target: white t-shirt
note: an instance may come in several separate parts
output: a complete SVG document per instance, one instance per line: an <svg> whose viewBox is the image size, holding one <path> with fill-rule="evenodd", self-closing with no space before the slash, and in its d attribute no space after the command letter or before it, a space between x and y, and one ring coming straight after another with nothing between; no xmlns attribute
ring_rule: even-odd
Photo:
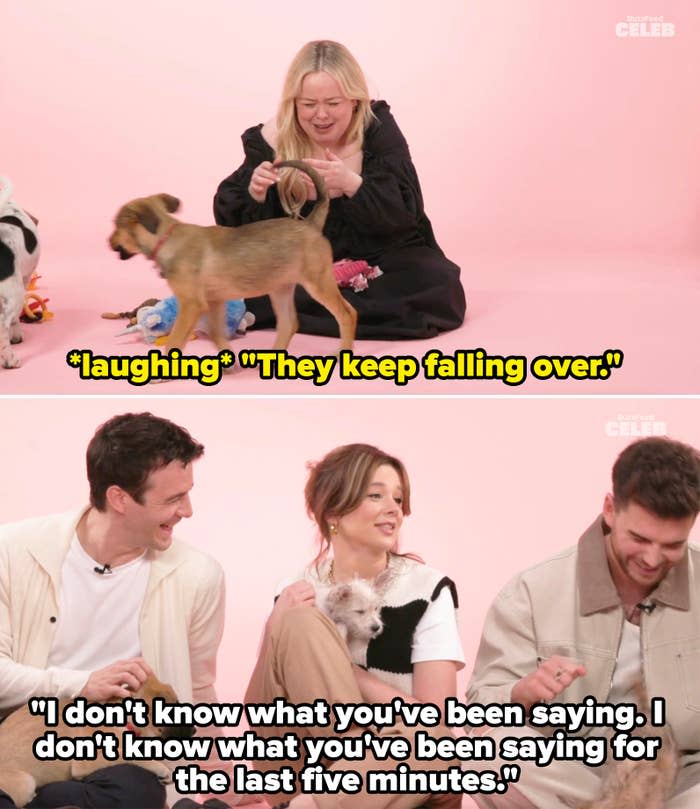
<svg viewBox="0 0 700 809"><path fill-rule="evenodd" d="M443 588L434 601L430 602L425 613L416 627L412 640L411 663L439 660L451 660L458 663L457 670L464 668L464 656L459 635L455 608L449 588Z"/></svg>
<svg viewBox="0 0 700 809"><path fill-rule="evenodd" d="M615 704L636 702L637 698L635 687L642 679L641 634L641 627L625 619L623 626L616 664L613 674L608 702Z"/></svg>
<svg viewBox="0 0 700 809"><path fill-rule="evenodd" d="M95 671L119 660L140 656L139 618L150 572L150 562L144 554L128 563L112 568L110 573L100 574L94 568L103 566L87 554L75 535L62 567L57 627L47 666L89 671Z"/></svg>

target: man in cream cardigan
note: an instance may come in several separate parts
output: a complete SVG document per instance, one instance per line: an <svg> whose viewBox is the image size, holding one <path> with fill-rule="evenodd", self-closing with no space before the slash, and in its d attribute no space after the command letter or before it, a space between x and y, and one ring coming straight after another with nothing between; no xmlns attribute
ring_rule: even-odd
<svg viewBox="0 0 700 809"><path fill-rule="evenodd" d="M635 702L640 681L645 685L648 698L665 698L665 717L679 750L679 771L666 805L669 809L698 809L700 799L700 549L687 542L700 507L700 457L696 449L676 441L657 437L639 440L625 448L614 464L612 493L606 494L602 512L574 546L516 576L498 595L487 616L467 698L471 703L520 703L527 711L541 703L582 705L587 698L616 705ZM606 806L619 806L603 783L606 768L560 758L540 767L529 761L517 761L521 777L502 795L478 795L474 798L480 809L556 809L587 805L607 789ZM530 726L487 729L498 749L503 737L528 737L542 742L555 731ZM569 736L604 736L605 727L583 727ZM499 771L504 759L467 764L472 769L484 768ZM638 806L662 805L652 798L650 781L646 781L645 799Z"/></svg>
<svg viewBox="0 0 700 809"><path fill-rule="evenodd" d="M193 514L189 496L193 483L193 464L205 450L183 428L148 413L116 415L97 430L87 449L87 473L90 489L90 504L76 512L32 519L0 527L0 718L34 696L100 701L129 696L153 670L161 680L171 685L182 703L215 702L216 656L224 624L224 575L218 562L172 537L177 522ZM39 789L36 807L76 806L163 809L166 792L154 775L128 763L100 770L82 782L61 782ZM4 794L0 793L0 808L14 806Z"/></svg>

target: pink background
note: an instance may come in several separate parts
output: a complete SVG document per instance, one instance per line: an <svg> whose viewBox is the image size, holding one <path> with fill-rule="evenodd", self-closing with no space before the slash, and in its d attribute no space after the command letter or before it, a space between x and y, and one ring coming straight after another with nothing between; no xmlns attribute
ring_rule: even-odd
<svg viewBox="0 0 700 809"><path fill-rule="evenodd" d="M700 9L694 1L581 3L442 0L430 16L423 7L392 0L380 3L360 0L351 12L314 0L302 4L245 4L223 0L203 0L197 4L159 0L96 3L86 0L3 3L3 109L11 112L3 127L2 170L14 179L18 198L41 218L48 255L86 252L105 259L106 270L116 271L103 252L111 216L125 200L164 189L181 197L188 219L208 223L216 183L241 162L240 132L274 114L285 70L302 43L322 36L344 41L364 67L374 96L388 99L409 141L423 184L428 208L447 253L582 250L646 254L662 252L695 253L700 245L697 222L700 116L695 96L700 47ZM661 14L677 28L671 39L619 39L614 24L630 15Z"/></svg>
<svg viewBox="0 0 700 809"><path fill-rule="evenodd" d="M700 56L700 7L691 0L577 3L442 0L429 15L421 5L361 0L342 10L316 0L302 4L245 4L223 0L96 3L86 0L36 0L31 3L3 3L0 10L3 117L0 172L13 178L17 200L41 219L43 288L57 317L50 323L28 329L28 341L18 349L26 366L10 376L0 372L0 392L139 392L120 383L82 384L63 359L71 347L90 347L101 353L143 352L145 345L116 341L114 324L98 320L100 311L131 308L147 297L168 294L165 286L142 257L123 264L105 247L116 208L135 196L166 190L182 198L184 220L211 223L211 199L217 184L242 160L241 131L273 115L287 65L300 45L311 38L332 37L347 43L365 69L374 96L387 98L410 144L438 239L448 255L461 265L470 308L466 327L429 343L446 351L480 347L504 354L599 353L610 347L625 351L625 365L607 382L527 384L527 392L698 392L697 327L691 331L699 285L697 220L700 117L695 95ZM617 38L614 25L630 15L661 14L676 27L674 38ZM500 383L459 383L437 387L424 382L421 392L506 392ZM225 393L266 392L278 387L248 378L220 386ZM334 342L299 336L292 347L297 354L333 351ZM402 352L404 345L364 343L357 353ZM367 385L332 385L333 392L367 392ZM247 347L270 346L270 334L252 336ZM426 344L410 344L408 349L421 356ZM371 391L394 392L377 382Z"/></svg>
<svg viewBox="0 0 700 809"><path fill-rule="evenodd" d="M619 437L622 423L640 431L643 424L653 424L671 436L700 446L697 401L646 399L553 400L517 399L159 399L142 399L137 405L182 424L206 446L205 456L195 465L194 517L179 524L177 534L218 558L227 572L228 619L220 656L218 691L223 701L240 701L255 658L259 637L277 582L303 568L315 555L315 530L304 511L303 498L307 461L318 459L335 446L352 441L372 442L404 459L411 477L413 514L403 523L402 546L455 578L461 598L460 624L467 664L459 679L460 694L464 691L479 638L484 614L495 594L513 574L575 542L600 511L615 457L631 439ZM2 522L68 509L87 501L83 452L97 425L116 413L129 411L136 402L99 399L0 399L0 415L4 424L3 455L12 464L3 479Z"/></svg>

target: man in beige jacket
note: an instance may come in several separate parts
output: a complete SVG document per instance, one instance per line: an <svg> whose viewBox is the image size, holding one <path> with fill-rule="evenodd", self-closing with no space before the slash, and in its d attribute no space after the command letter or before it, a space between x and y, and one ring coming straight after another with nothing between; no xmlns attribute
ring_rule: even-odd
<svg viewBox="0 0 700 809"><path fill-rule="evenodd" d="M497 597L487 616L467 698L470 703L520 703L527 711L541 704L583 704L589 694L598 703L620 704L635 701L635 683L643 682L649 698L664 697L667 721L681 753L680 768L668 809L696 809L700 804L700 549L687 543L700 506L700 459L696 449L665 438L648 438L633 443L622 452L614 465L612 493L605 496L602 514L583 535L577 545L515 577ZM554 760L544 766L499 758L494 761L468 762L468 769L500 770L501 764L518 764L522 773L504 794L474 796L481 809L557 809L594 800L601 794L605 767L589 766L578 760ZM546 730L531 725L486 730L502 754L501 739L530 737L537 742L555 736L553 726ZM585 726L567 736L594 737L606 734L606 728Z"/></svg>
<svg viewBox="0 0 700 809"><path fill-rule="evenodd" d="M72 513L32 519L0 527L0 718L33 696L65 698L84 697L90 702L128 696L125 686L135 690L153 669L162 681L170 683L182 702L215 702L216 655L224 626L224 574L218 562L172 537L177 522L193 514L189 496L193 483L193 464L205 450L184 429L164 419L145 413L115 416L97 430L87 449L87 473L90 489L90 505ZM124 764L99 771L82 782L67 782L43 787L32 807L78 806L162 809L166 792L155 776L138 767ZM14 805L1 792L0 809Z"/></svg>

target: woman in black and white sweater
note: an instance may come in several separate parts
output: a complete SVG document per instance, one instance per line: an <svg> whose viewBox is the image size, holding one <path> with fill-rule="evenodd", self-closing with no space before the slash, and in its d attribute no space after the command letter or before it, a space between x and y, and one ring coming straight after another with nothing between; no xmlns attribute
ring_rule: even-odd
<svg viewBox="0 0 700 809"><path fill-rule="evenodd" d="M293 704L311 704L319 698L329 703L358 704L389 703L397 696L405 702L432 703L442 710L446 698L456 696L456 672L465 664L456 622L457 594L452 580L413 557L400 555L397 548L402 519L410 513L410 484L402 461L370 445L350 444L333 450L312 468L305 491L307 509L316 522L321 536L321 552L299 578L281 591L266 625L262 648L246 694L246 702L269 703L280 697ZM316 587L351 581L355 576L376 583L382 602L383 631L367 643L367 668L353 664L344 641L333 623L315 607ZM424 804L427 795L395 796L371 797L373 806L409 807ZM354 770L393 768L397 762L367 760L351 763ZM324 806L324 796L316 796L313 804L306 795L294 799L292 807ZM455 796L430 797L430 805L448 806ZM447 767L447 762L413 763L412 769ZM308 735L329 735L329 727L303 728ZM381 733L407 735L406 728L399 723ZM369 807L367 794L356 795L357 806ZM281 735L281 728L259 728L266 735ZM352 806L353 796L345 796L343 805Z"/></svg>

